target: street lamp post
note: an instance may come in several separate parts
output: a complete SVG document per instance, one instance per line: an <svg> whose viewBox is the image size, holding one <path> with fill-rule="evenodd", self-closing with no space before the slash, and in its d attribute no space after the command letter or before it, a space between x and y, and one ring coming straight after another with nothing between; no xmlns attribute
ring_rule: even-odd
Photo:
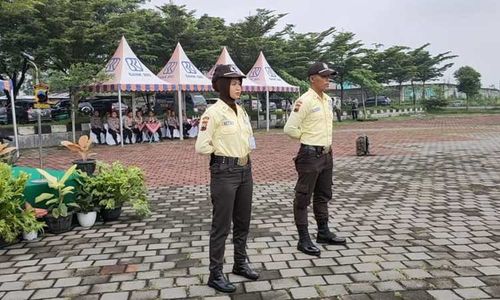
<svg viewBox="0 0 500 300"><path fill-rule="evenodd" d="M38 129L39 147L39 164L41 170L43 168L42 153L42 138L41 113L41 109L39 108L35 108L35 109L37 113ZM34 61L34 57L24 52L22 52L22 56L26 58L28 63L29 63L34 67L35 71L35 82L38 86L39 82L39 70L37 66Z"/></svg>

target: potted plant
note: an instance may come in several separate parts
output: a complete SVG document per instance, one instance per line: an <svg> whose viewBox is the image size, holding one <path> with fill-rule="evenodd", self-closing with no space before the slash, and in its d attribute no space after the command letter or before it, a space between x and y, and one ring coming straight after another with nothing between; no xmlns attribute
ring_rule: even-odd
<svg viewBox="0 0 500 300"><path fill-rule="evenodd" d="M74 187L72 186L66 186L66 182L69 178L74 173L77 166L73 164L65 173L60 180L41 169L36 170L47 180L49 187L56 191L53 193L41 193L35 200L36 203L45 202L49 213L44 218L51 233L62 233L70 230L72 221L73 213L72 211L68 211L68 208L78 208L77 204L72 202L68 203L65 203L64 199L66 195L73 193Z"/></svg>
<svg viewBox="0 0 500 300"><path fill-rule="evenodd" d="M75 202L79 207L77 214L77 218L80 225L85 228L89 228L94 225L97 217L97 209L92 192L92 186L88 184L90 179L90 177L84 172L79 172L79 175L77 181L79 185L78 185L76 189Z"/></svg>
<svg viewBox="0 0 500 300"><path fill-rule="evenodd" d="M43 228L46 224L37 220L35 210L32 208L28 208L24 210L23 214L22 225L23 235L23 239L29 241L37 239L39 231L43 234Z"/></svg>
<svg viewBox="0 0 500 300"><path fill-rule="evenodd" d="M23 192L29 177L26 173L22 172L18 177L13 177L11 167L5 163L0 162L0 248L16 241L21 233L22 229L23 220L31 216L23 216L23 203L24 205Z"/></svg>
<svg viewBox="0 0 500 300"><path fill-rule="evenodd" d="M105 221L112 221L118 219L121 214L122 206L127 203L131 204L137 215L143 217L150 215L149 205L146 194L147 193L144 181L144 174L138 167L126 167L115 161L112 165L101 163L97 165L97 174L89 179L88 186L96 202L100 207L100 213Z"/></svg>
<svg viewBox="0 0 500 300"><path fill-rule="evenodd" d="M2 162L12 165L14 160L14 151L17 149L14 147L8 147L8 143L1 143L0 141L0 162Z"/></svg>
<svg viewBox="0 0 500 300"><path fill-rule="evenodd" d="M95 159L90 159L91 156L96 155L96 153L90 153L90 149L92 144L92 140L86 135L82 135L79 139L77 144L73 143L69 141L62 141L61 144L71 151L80 153L81 159L72 162L77 165L77 169L82 171L88 174L88 175L92 175L96 167L96 163Z"/></svg>

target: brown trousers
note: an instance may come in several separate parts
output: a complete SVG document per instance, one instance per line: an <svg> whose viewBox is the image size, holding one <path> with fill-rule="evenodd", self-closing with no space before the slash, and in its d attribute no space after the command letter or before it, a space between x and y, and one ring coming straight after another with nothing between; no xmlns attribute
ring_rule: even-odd
<svg viewBox="0 0 500 300"><path fill-rule="evenodd" d="M320 153L316 151L304 148L302 145L295 159L295 166L298 173L298 180L295 187L294 214L295 222L297 226L307 226L308 222L307 213L307 208L311 202L311 197L313 197L313 210L316 221L328 221L328 203L332 197L332 184L333 162L332 153Z"/></svg>

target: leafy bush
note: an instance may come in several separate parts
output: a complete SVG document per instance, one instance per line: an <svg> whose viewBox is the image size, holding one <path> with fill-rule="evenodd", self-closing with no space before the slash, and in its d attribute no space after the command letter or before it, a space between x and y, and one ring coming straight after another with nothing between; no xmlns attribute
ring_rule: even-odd
<svg viewBox="0 0 500 300"><path fill-rule="evenodd" d="M100 207L107 209L113 209L122 206L127 203L130 203L138 216L143 217L149 216L151 213L147 196L147 192L144 180L144 175L141 169L134 167L125 167L117 161L112 164L98 163L97 168L97 173L94 177L89 177L86 183L93 198Z"/></svg>
<svg viewBox="0 0 500 300"><path fill-rule="evenodd" d="M439 110L447 106L448 106L449 102L447 99L441 98L430 98L432 99L428 99L424 100L422 104L427 111L438 110Z"/></svg>
<svg viewBox="0 0 500 300"><path fill-rule="evenodd" d="M16 179L12 175L12 170L9 165L0 162L0 237L9 243L15 241L24 228L25 227L29 227L33 225L36 229L43 225L38 224L32 225L37 221L34 213L29 211L25 213L24 208L23 192L26 184L29 178L28 174L22 172Z"/></svg>
<svg viewBox="0 0 500 300"><path fill-rule="evenodd" d="M74 187L72 186L66 186L66 182L69 178L75 171L77 166L73 164L65 173L61 179L57 180L56 177L51 175L46 171L41 169L37 169L38 172L43 175L48 182L48 186L56 192L54 193L43 193L37 197L36 196L35 203L45 202L50 213L54 218L64 217L68 217L68 207L78 208L78 204L71 202L66 204L64 201L65 196L69 194L73 193Z"/></svg>

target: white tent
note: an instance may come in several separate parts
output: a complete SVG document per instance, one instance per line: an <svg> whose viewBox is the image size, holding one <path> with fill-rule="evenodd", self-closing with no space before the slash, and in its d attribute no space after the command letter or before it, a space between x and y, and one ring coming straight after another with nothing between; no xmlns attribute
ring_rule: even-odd
<svg viewBox="0 0 500 300"><path fill-rule="evenodd" d="M180 139L183 139L183 113L182 109L183 99L183 91L213 91L211 81L201 73L198 69L190 60L184 51L180 43L178 43L170 59L160 72L158 73L158 77L176 86L177 92Z"/></svg>
<svg viewBox="0 0 500 300"><path fill-rule="evenodd" d="M252 68L248 73L248 78L253 81L259 86L264 86L264 90L266 91L266 123L267 131L269 131L269 92L299 92L299 87L291 85L284 81L271 67L264 56L263 52L261 51L258 58L256 62Z"/></svg>
<svg viewBox="0 0 500 300"><path fill-rule="evenodd" d="M122 37L118 47L113 56L108 62L104 70L110 79L102 83L98 83L87 87L90 91L97 92L118 92L119 104L119 112L120 124L123 124L122 117L122 111L121 92L124 91L130 92L141 91L151 92L172 91L176 89L176 86L159 78L153 73L139 60L126 41L125 37ZM123 146L123 127L120 126L121 145Z"/></svg>

